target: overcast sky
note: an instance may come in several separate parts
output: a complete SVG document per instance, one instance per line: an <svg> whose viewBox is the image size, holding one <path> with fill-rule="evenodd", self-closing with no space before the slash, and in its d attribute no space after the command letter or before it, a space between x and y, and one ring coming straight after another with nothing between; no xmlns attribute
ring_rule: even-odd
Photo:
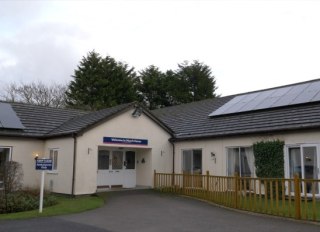
<svg viewBox="0 0 320 232"><path fill-rule="evenodd" d="M158 66L161 70L176 69L178 64L186 60L198 60L210 66L217 81L218 94L227 95L320 78L320 1L269 0L233 1L185 1L181 0L143 1L75 1L14 1L0 0L0 85L11 82L40 80L47 83L55 82L68 83L74 70L82 57L94 49L103 56L109 55L134 67L138 71L152 64Z"/></svg>

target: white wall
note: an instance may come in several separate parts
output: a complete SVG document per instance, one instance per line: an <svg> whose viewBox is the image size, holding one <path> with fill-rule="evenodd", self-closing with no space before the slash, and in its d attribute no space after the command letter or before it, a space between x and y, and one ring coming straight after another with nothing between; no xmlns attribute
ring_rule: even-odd
<svg viewBox="0 0 320 232"><path fill-rule="evenodd" d="M34 159L36 154L42 155L43 153L44 142L40 140L35 139L19 138L0 138L0 146L8 147L12 147L12 160L18 162L22 164L23 174L24 174L23 179L23 187L35 188L39 187L40 183L40 172L35 170L35 161Z"/></svg>
<svg viewBox="0 0 320 232"><path fill-rule="evenodd" d="M153 170L155 169L159 171L172 172L172 146L168 141L170 135L143 113L140 117L135 118L131 115L134 109L131 109L86 132L81 136L78 137L77 142L76 175L76 194L86 194L95 192L97 187L97 155L99 146L108 146L107 144L103 144L103 137L116 137L129 138L148 139L148 146L146 147L142 146L138 151L138 157L145 155L146 159L146 163L143 165L138 163L137 170L137 184L140 185L153 186ZM145 148L151 149L151 155L147 154L148 149L146 149L146 154L141 150ZM131 147L124 145L113 145L116 147ZM88 148L90 148L89 154L88 152ZM134 147L139 148L139 146L135 146Z"/></svg>
<svg viewBox="0 0 320 232"><path fill-rule="evenodd" d="M278 139L284 141L286 145L302 144L304 143L308 144L309 143L320 144L320 132L293 132L291 133L284 133L265 135L257 135L236 137L216 138L203 140L189 141L175 142L175 173L182 173L182 150L189 149L202 149L202 169L203 175L208 170L211 175L220 175L225 176L227 173L227 156L226 149L227 147L242 146L246 147L251 146L256 142L264 140L271 140ZM216 163L211 157L211 152L215 153L216 157Z"/></svg>
<svg viewBox="0 0 320 232"><path fill-rule="evenodd" d="M69 137L63 137L65 138L50 139L45 142L44 149L44 156L49 159L49 153L50 149L58 149L58 158L57 171L52 171L47 172L45 180L46 180L46 188L49 190L57 193L70 194L72 193L72 184L73 164L73 160L74 142L73 138Z"/></svg>

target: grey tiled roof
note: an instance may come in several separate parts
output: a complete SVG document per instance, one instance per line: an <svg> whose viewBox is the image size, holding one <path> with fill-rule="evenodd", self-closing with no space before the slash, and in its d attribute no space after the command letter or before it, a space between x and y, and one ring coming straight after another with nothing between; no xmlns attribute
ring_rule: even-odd
<svg viewBox="0 0 320 232"><path fill-rule="evenodd" d="M0 129L0 136L11 136L34 137L42 138L49 137L60 136L79 132L88 128L129 107L133 105L133 103L120 105L102 110L93 112L84 111L69 109L63 109L32 105L21 103L10 103L13 109L21 121L25 128L24 130Z"/></svg>
<svg viewBox="0 0 320 232"><path fill-rule="evenodd" d="M224 136L236 135L252 133L261 133L303 129L311 129L320 127L320 103L318 102L285 107L261 110L229 115L208 118L208 115L233 98L235 96L228 96L214 99L211 99L155 110L152 113L161 120L174 131L176 140L193 139L200 138Z"/></svg>
<svg viewBox="0 0 320 232"><path fill-rule="evenodd" d="M212 137L237 135L253 133L261 133L278 132L290 130L311 129L320 128L320 102L307 103L293 106L287 106L233 114L210 117L208 115L238 95L205 100L151 111L143 109L144 113L173 136L175 140L194 139ZM0 129L0 136L18 136L43 138L67 135L84 131L105 121L134 106L135 103L124 104L98 111L90 112L68 109L61 109L30 105L19 103L10 103L25 127L23 130L10 130Z"/></svg>
<svg viewBox="0 0 320 232"><path fill-rule="evenodd" d="M50 132L47 136L57 136L61 135L74 133L82 131L91 127L102 121L106 120L110 117L129 108L130 106L134 106L134 103L127 103L129 104L124 104L120 105L89 113L75 117L67 121L55 129Z"/></svg>
<svg viewBox="0 0 320 232"><path fill-rule="evenodd" d="M36 137L41 137L47 134L54 129L58 127L66 121L77 116L87 114L88 112L70 109L63 109L32 105L28 104L20 103L10 103L10 104L17 115L20 119L25 128L24 130L0 130L0 135L24 136L29 137L27 136Z"/></svg>

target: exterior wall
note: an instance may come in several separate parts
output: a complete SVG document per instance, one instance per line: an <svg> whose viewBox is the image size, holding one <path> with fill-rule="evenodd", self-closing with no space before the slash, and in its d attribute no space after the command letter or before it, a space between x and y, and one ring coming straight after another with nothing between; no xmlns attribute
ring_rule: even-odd
<svg viewBox="0 0 320 232"><path fill-rule="evenodd" d="M11 155L12 161L18 162L22 164L23 174L24 174L23 179L23 187L35 188L39 187L40 183L40 173L35 170L35 161L34 159L36 154L39 154L40 158L43 153L44 142L40 140L23 138L0 138L0 146L12 147L12 157Z"/></svg>
<svg viewBox="0 0 320 232"><path fill-rule="evenodd" d="M137 152L136 163L136 182L137 186L152 186L152 184L154 183L150 182L150 178L148 178L153 171L152 166L152 162L150 162L152 158L152 150L150 149L142 149L144 150L140 150ZM146 162L144 163L140 162L142 161L143 158Z"/></svg>
<svg viewBox="0 0 320 232"><path fill-rule="evenodd" d="M111 146L103 143L103 137L114 137L148 139L148 147L137 146L115 145L113 147L132 147L139 148L137 158L145 156L145 164L136 164L137 172L137 185L152 186L153 184L153 170L155 169L162 172L172 172L172 146L168 141L170 135L143 113L140 117L135 118L131 116L133 109L123 113L92 129L77 138L76 176L75 194L87 194L96 192L97 184L97 162L98 146Z"/></svg>
<svg viewBox="0 0 320 232"><path fill-rule="evenodd" d="M72 185L73 165L74 139L69 137L69 138L50 139L45 142L44 149L44 157L49 159L49 153L50 149L58 149L58 156L57 171L48 171L45 178L46 184L46 189L57 193L70 194L72 193Z"/></svg>
<svg viewBox="0 0 320 232"><path fill-rule="evenodd" d="M223 176L227 175L227 148L241 146L245 147L252 146L256 142L264 140L271 140L278 139L284 141L286 146L288 145L301 144L320 144L320 132L293 132L289 133L284 133L265 135L261 135L243 136L235 137L217 138L202 140L189 141L175 142L175 173L182 173L182 151L189 149L202 149L202 172L204 175L206 171L209 171L210 175L216 175ZM215 153L216 158L216 162L211 156L211 152Z"/></svg>

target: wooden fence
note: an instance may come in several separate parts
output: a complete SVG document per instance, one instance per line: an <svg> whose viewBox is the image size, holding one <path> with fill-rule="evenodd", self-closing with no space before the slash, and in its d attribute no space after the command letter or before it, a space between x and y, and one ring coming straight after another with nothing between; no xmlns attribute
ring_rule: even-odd
<svg viewBox="0 0 320 232"><path fill-rule="evenodd" d="M190 196L210 201L223 206L260 213L306 220L320 221L320 180L304 179L300 179L298 175L293 179L254 178L237 176L233 177L219 176L211 176L208 171L206 175L175 174L159 173L154 172L154 188L160 191Z"/></svg>

